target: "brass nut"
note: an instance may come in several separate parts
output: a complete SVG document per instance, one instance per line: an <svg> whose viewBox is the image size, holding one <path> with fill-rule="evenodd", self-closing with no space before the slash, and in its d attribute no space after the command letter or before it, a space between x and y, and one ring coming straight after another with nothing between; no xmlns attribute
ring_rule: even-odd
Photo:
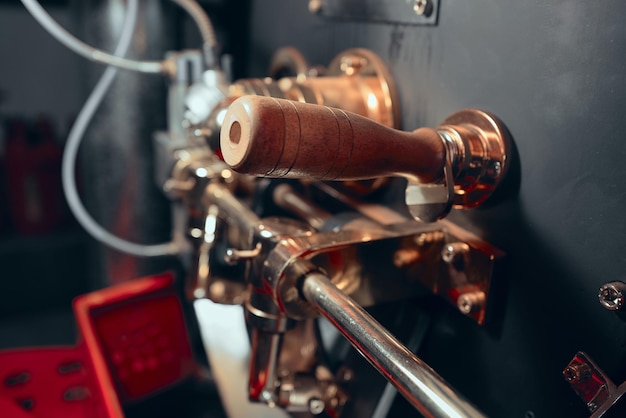
<svg viewBox="0 0 626 418"><path fill-rule="evenodd" d="M578 383L587 381L591 377L592 373L591 369L587 364L583 363L572 363L562 372L566 380L570 383Z"/></svg>

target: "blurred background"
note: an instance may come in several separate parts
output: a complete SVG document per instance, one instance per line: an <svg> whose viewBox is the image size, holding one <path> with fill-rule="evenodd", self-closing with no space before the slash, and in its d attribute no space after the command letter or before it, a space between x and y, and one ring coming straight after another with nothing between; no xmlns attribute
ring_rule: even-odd
<svg viewBox="0 0 626 418"><path fill-rule="evenodd" d="M623 2L613 1L604 3L549 1L534 4L512 0L444 1L436 25L410 25L374 12L375 21L333 18L317 7L325 2L310 0L202 0L201 5L209 12L234 78L266 76L270 57L280 46L295 45L311 63L324 65L346 48L363 47L374 51L388 64L398 87L405 131L435 125L460 108L475 107L495 112L506 124L513 137L521 169L511 196L498 206L451 214L450 220L506 252L508 265L501 279L494 323L482 329L450 307L407 302L406 309L391 305L386 311L391 319L406 311L409 323L418 316L408 308L430 312L433 319L418 354L491 417L589 416L585 407L561 374L576 352L584 349L620 385L626 378L626 323L623 315L605 310L598 302L598 288L608 281L624 280L623 239L626 223L623 213L626 183L623 110L626 106L626 32L623 25ZM109 250L89 237L69 214L60 187L60 155L70 126L104 68L68 51L42 29L17 0L0 0L0 348L75 344L77 335L70 303L75 296L138 277L182 268L175 259L140 259ZM166 127L166 84L162 77L121 72L90 125L80 151L77 173L82 197L88 210L103 227L128 240L146 244L166 242L170 237L170 204L154 182L153 133ZM169 1L143 0L129 57L159 60L169 51L200 47L200 36L188 17ZM123 18L124 0L42 0L43 5L59 23L85 42L111 52L115 48ZM392 10L399 2L365 1L371 11ZM360 404L379 398L362 389ZM359 4L348 0L334 4Z"/></svg>
<svg viewBox="0 0 626 418"><path fill-rule="evenodd" d="M0 279L0 348L75 343L75 329L70 303L75 296L116 283L167 270L177 270L179 266L174 259L140 260L104 248L83 231L69 211L61 188L61 160L63 147L73 121L105 67L77 56L50 36L16 0L0 1ZM168 241L170 232L168 202L152 179L152 133L166 126L166 81L160 77L133 74L121 71L90 125L79 154L77 176L82 197L88 210L100 224L127 239L148 244ZM162 59L168 51L200 47L200 36L188 16L170 1L141 2L135 38L128 55L146 59ZM44 0L40 3L64 28L86 42L109 51L115 48L124 14L125 1ZM234 73L242 73L245 67L246 31L232 21L245 19L248 6L246 0L201 2L211 15L225 53L231 55Z"/></svg>

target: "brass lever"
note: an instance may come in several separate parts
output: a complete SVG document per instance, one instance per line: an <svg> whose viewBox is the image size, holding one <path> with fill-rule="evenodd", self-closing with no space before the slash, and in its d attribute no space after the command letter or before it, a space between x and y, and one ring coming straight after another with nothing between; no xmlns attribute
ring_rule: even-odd
<svg viewBox="0 0 626 418"><path fill-rule="evenodd" d="M463 110L452 115L437 129L423 128L408 132L391 129L359 115L333 108L266 97L244 96L233 102L226 113L221 132L221 149L225 162L240 173L269 177L303 178L315 180L355 180L389 176L402 176L408 178L407 203L415 217L429 221L445 216L453 204L458 208L474 207L486 200L504 175L507 160L508 138L502 124L493 116L475 109ZM425 211L419 208L430 205L436 207ZM425 190L416 192L414 188L423 186ZM432 190L433 185L441 190Z"/></svg>

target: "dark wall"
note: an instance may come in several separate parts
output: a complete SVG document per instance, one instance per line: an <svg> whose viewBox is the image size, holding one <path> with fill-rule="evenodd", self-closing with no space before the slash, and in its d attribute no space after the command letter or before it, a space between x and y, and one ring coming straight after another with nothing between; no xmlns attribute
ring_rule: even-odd
<svg viewBox="0 0 626 418"><path fill-rule="evenodd" d="M598 288L607 281L624 279L626 222L622 212L626 197L626 150L622 133L626 125L626 29L623 24L623 1L590 2L491 0L442 0L436 27L332 20L309 13L306 1L266 0L253 2L250 54L251 75L262 76L276 47L294 45L314 64L327 64L340 51L357 46L373 50L387 62L398 84L405 130L425 125L434 127L449 114L464 107L478 107L495 113L507 124L517 148L519 187L509 185L512 196L492 208L452 214L450 218L508 252L506 271L497 278L503 291L498 298L503 306L492 325L482 329L451 310L437 315L426 342L419 352L434 368L489 415L499 417L581 417L589 414L560 374L578 349L586 351L619 385L626 376L626 326L620 317L601 308L597 298Z"/></svg>

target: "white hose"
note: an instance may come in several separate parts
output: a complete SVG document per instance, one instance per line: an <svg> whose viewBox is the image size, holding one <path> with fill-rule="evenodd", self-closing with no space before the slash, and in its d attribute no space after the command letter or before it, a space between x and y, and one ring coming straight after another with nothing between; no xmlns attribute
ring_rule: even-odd
<svg viewBox="0 0 626 418"><path fill-rule="evenodd" d="M218 67L218 58L217 54L218 44L216 35L211 20L196 0L170 0L172 1L187 12L194 21L199 31L203 41L203 50L206 63L209 68L214 68Z"/></svg>
<svg viewBox="0 0 626 418"><path fill-rule="evenodd" d="M165 62L157 61L139 61L127 59L122 57L117 54L112 55L90 46L76 38L72 35L55 21L36 0L21 0L23 5L38 22L45 29L56 39L68 48L89 60L130 70L146 73L169 73L169 66ZM131 29L135 26L133 22Z"/></svg>
<svg viewBox="0 0 626 418"><path fill-rule="evenodd" d="M68 48L89 60L109 65L113 65L119 68L146 73L170 73L175 70L165 61L140 61L127 59L117 54L110 54L86 44L72 35L55 21L36 0L21 0L22 4L38 22L52 36ZM218 59L216 55L218 44L214 29L211 20L199 4L194 0L170 0L185 10L191 17L197 26L203 39L203 47L205 59L209 68L216 67Z"/></svg>
<svg viewBox="0 0 626 418"><path fill-rule="evenodd" d="M110 65L106 69L80 111L68 137L63 156L62 167L62 179L64 191L69 206L79 223L97 240L117 250L137 256L151 257L176 254L180 252L180 247L173 242L153 245L145 245L129 242L114 235L97 224L93 218L88 214L79 197L75 181L74 171L78 150L85 131L93 116L111 85L118 71L115 67ZM137 16L138 6L138 0L128 0L127 13L123 25L121 36L115 51L115 55L123 56L128 50L132 37Z"/></svg>

